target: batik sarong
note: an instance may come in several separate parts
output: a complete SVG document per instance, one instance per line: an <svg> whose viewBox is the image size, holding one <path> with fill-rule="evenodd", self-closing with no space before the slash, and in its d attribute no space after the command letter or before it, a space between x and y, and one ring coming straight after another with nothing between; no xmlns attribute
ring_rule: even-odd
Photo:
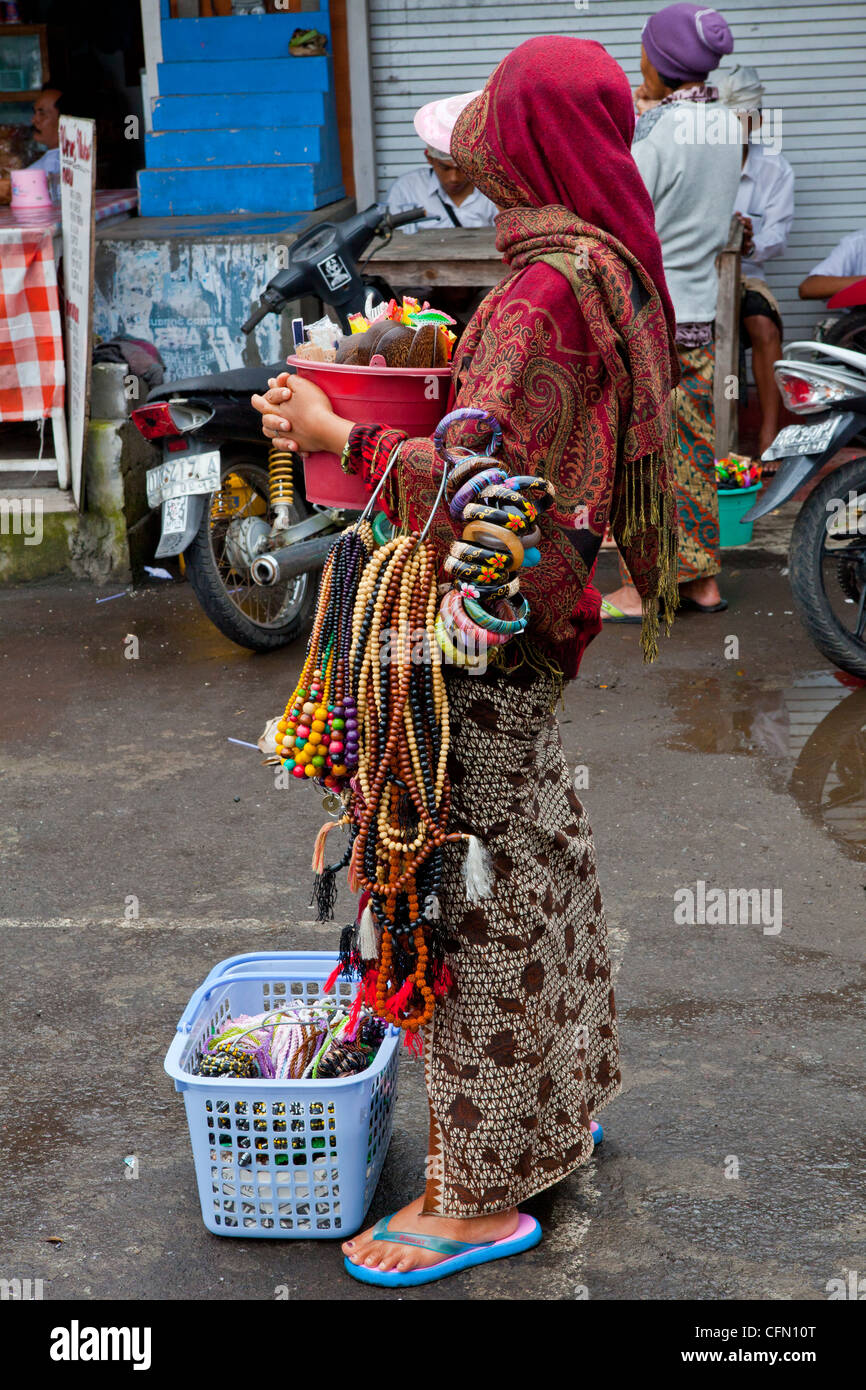
<svg viewBox="0 0 866 1390"><path fill-rule="evenodd" d="M572 785L553 712L554 688L550 678L524 669L512 676L474 677L450 670L447 675L452 735L449 768L453 791L450 828L471 831L481 838L492 856L493 897L469 903L463 879L464 844L447 846L441 906L453 948L447 960L454 981L447 996L439 1000L425 1038L424 1061L431 1115L425 1210L462 1218L509 1208L547 1187L588 1161L594 1148L589 1122L620 1089L618 1045L605 921L588 818Z"/></svg>

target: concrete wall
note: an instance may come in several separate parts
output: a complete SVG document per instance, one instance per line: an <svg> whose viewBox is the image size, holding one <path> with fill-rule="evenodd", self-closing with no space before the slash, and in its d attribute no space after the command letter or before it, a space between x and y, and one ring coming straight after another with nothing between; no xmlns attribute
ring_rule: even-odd
<svg viewBox="0 0 866 1390"><path fill-rule="evenodd" d="M283 360L292 347L289 316L270 316L247 338L240 331L269 279L285 264L286 245L274 239L251 238L191 239L111 239L106 235L97 240L95 258L94 333L105 339L122 333L148 340L156 346L166 364L166 380L170 380Z"/></svg>
<svg viewBox="0 0 866 1390"><path fill-rule="evenodd" d="M91 417L86 439L84 464L85 512L48 510L52 504L67 499L47 487L44 510L40 505L42 537L38 544L30 543L23 531L4 533L0 547L0 584L22 583L61 574L98 583L124 585L142 572L143 563L151 563L158 520L151 517L144 493L144 470L159 458L129 421L123 383L126 367L112 364L93 367Z"/></svg>

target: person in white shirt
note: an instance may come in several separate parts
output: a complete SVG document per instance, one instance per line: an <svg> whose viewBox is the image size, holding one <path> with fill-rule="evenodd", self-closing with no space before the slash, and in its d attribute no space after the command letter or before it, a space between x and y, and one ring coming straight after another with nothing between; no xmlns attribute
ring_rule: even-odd
<svg viewBox="0 0 866 1390"><path fill-rule="evenodd" d="M389 212L398 213L422 205L428 213L428 220L399 228L402 232L412 234L419 228L482 227L493 226L497 212L496 206L469 181L445 151L428 147L424 149L428 166L413 170L399 177L391 186L387 201Z"/></svg>
<svg viewBox="0 0 866 1390"><path fill-rule="evenodd" d="M818 263L799 286L799 297L803 299L828 299L838 292L866 277L866 227L848 234L823 261Z"/></svg>
<svg viewBox="0 0 866 1390"><path fill-rule="evenodd" d="M413 170L397 179L389 190L388 209L394 214L423 205L430 220L400 228L404 232L413 234L418 228L477 227L493 226L498 209L486 196L480 193L458 168L450 154L451 135L458 117L464 109L481 92L473 91L430 102L419 109L414 118L415 129L424 146L428 167Z"/></svg>
<svg viewBox="0 0 866 1390"><path fill-rule="evenodd" d="M45 153L27 167L44 169L49 176L59 173L60 167L59 152L59 119L61 114L58 104L63 96L59 89L45 87L38 95L33 104L33 115L32 128L38 143L47 146ZM11 178L0 179L0 204L9 202L11 193Z"/></svg>
<svg viewBox="0 0 866 1390"><path fill-rule="evenodd" d="M743 132L742 169L735 207L744 227L740 313L741 359L744 370L746 348L752 349L752 365L761 413L757 452L762 453L773 441L779 429L781 402L772 367L782 354L782 321L778 302L766 284L765 264L783 253L794 217L794 172L786 159L762 140L762 99L765 89L755 68L737 65L719 83L721 100L739 115Z"/></svg>

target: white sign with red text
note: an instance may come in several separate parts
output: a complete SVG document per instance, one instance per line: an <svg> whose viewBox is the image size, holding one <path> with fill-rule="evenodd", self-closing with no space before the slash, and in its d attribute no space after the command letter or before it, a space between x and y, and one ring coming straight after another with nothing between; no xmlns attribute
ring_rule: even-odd
<svg viewBox="0 0 866 1390"><path fill-rule="evenodd" d="M83 454L89 407L94 258L95 123L93 119L62 116L59 125L62 229L66 340L66 392L72 490L77 504L81 506Z"/></svg>

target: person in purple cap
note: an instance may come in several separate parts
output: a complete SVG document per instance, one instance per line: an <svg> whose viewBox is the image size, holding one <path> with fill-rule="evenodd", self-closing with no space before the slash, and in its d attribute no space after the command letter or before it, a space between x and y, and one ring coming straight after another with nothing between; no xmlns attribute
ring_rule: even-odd
<svg viewBox="0 0 866 1390"><path fill-rule="evenodd" d="M708 104L720 101L717 89L706 84L708 75L733 48L735 43L725 18L715 10L688 3L676 3L659 10L647 20L642 34L641 68L643 82L634 95L639 112L632 152L653 201L666 278L677 319L677 347L682 379L677 390L678 447L676 475L679 518L679 583L681 608L704 613L721 611L728 606L720 594L716 577L721 570L714 449L713 370L713 328L718 290L716 258L726 243L739 185L741 160L740 133L735 121L727 133L727 112L708 130ZM609 622L639 622L641 599L621 563L623 585L603 600L603 618Z"/></svg>

